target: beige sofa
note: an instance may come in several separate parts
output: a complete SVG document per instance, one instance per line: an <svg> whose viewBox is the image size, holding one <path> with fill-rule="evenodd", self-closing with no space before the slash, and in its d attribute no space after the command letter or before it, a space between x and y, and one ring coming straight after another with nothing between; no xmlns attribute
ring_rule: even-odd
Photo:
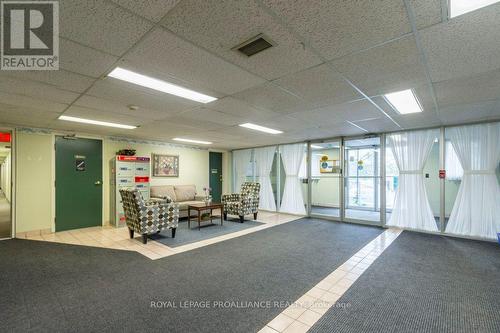
<svg viewBox="0 0 500 333"><path fill-rule="evenodd" d="M195 203L203 203L203 196L197 196L196 187L195 185L163 185L159 186L151 186L150 193L151 199L164 199L168 197L174 202L179 203L179 217L186 217L188 210L188 205Z"/></svg>

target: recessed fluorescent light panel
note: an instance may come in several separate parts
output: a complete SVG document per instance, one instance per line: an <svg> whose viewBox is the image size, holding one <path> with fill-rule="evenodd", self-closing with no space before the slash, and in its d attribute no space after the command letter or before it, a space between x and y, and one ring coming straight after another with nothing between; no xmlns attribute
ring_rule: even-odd
<svg viewBox="0 0 500 333"><path fill-rule="evenodd" d="M277 130L254 124L250 123L245 123L238 126L243 127L250 129L259 131L271 134L280 134L284 132Z"/></svg>
<svg viewBox="0 0 500 333"><path fill-rule="evenodd" d="M181 138L173 138L173 140L178 141L190 143L201 144L208 145L212 144L212 142L197 140Z"/></svg>
<svg viewBox="0 0 500 333"><path fill-rule="evenodd" d="M202 103L208 103L217 100L217 98L202 94L197 92L180 86L147 76L128 70L118 67L116 67L108 76L128 82L145 87L170 94Z"/></svg>
<svg viewBox="0 0 500 333"><path fill-rule="evenodd" d="M318 145L313 145L313 143L310 147L314 149L325 149L323 147Z"/></svg>
<svg viewBox="0 0 500 333"><path fill-rule="evenodd" d="M82 123L96 125L112 127L127 129L134 129L138 127L136 126L126 125L122 124L107 122L94 120L62 115L57 119L68 121Z"/></svg>
<svg viewBox="0 0 500 333"><path fill-rule="evenodd" d="M464 14L498 2L500 2L500 0L450 0L450 18L456 17Z"/></svg>
<svg viewBox="0 0 500 333"><path fill-rule="evenodd" d="M406 114L422 112L423 110L417 98L412 90L409 89L401 91L387 94L383 95L388 102L395 110L401 114Z"/></svg>

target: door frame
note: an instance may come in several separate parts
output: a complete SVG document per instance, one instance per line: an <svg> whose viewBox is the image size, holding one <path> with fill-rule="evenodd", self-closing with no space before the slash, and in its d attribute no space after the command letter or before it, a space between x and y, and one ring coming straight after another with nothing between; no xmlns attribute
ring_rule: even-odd
<svg viewBox="0 0 500 333"><path fill-rule="evenodd" d="M10 195L11 195L10 207L11 229L11 233L10 237L4 238L0 240L9 239L15 238L16 232L16 192L17 194L16 185L17 184L16 177L17 162L16 139L16 128L7 126L0 126L0 131L7 131L11 133L11 168L10 172L11 182L11 191Z"/></svg>
<svg viewBox="0 0 500 333"><path fill-rule="evenodd" d="M52 157L51 180L52 182L52 199L51 216L52 221L51 224L51 232L56 232L56 227L55 223L56 219L56 189L55 185L56 179L56 172L55 168L56 162L56 151L55 146L56 136L66 136L70 133L57 132L51 133ZM103 188L102 192L101 203L102 207L101 212L101 226L104 226L106 224L104 211L106 206L105 201L105 186L109 195L109 180L107 179L108 175L106 172L105 167L107 164L105 160L105 144L104 138L96 136L88 135L82 135L76 134L74 138L89 139L97 140L101 141L102 149L101 153L102 163L101 169L102 169Z"/></svg>

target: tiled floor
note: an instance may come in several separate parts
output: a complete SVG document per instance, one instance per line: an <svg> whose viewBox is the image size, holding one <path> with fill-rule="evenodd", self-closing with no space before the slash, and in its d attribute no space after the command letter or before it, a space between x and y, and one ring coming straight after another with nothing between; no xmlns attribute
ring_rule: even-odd
<svg viewBox="0 0 500 333"><path fill-rule="evenodd" d="M117 228L110 226L95 227L45 234L41 233L37 234L29 233L16 237L33 240L54 242L79 245L99 247L132 251L136 251L151 259L157 259L194 249L251 233L301 218L300 216L261 211L259 215L258 221L265 223L255 227L197 242L172 248L158 242L149 239L147 244L143 244L140 236L130 239L127 227Z"/></svg>
<svg viewBox="0 0 500 333"><path fill-rule="evenodd" d="M394 229L388 229L368 244L301 297L266 325L259 333L275 333L279 332L290 333L294 333L307 332L323 315L331 306L342 306L343 304L336 303L337 301L363 273L400 234L402 230Z"/></svg>

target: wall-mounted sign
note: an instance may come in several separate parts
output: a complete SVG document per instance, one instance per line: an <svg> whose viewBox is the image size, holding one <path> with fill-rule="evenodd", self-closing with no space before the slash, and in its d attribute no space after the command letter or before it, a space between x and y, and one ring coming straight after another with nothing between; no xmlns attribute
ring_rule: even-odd
<svg viewBox="0 0 500 333"><path fill-rule="evenodd" d="M329 160L325 161L320 161L320 173L340 173L340 161L338 160Z"/></svg>
<svg viewBox="0 0 500 333"><path fill-rule="evenodd" d="M0 132L0 142L11 142L11 133L9 132Z"/></svg>
<svg viewBox="0 0 500 333"><path fill-rule="evenodd" d="M217 174L218 173L218 169L211 169L211 173L213 174Z"/></svg>
<svg viewBox="0 0 500 333"><path fill-rule="evenodd" d="M75 155L75 161L76 171L85 171L86 167L86 156L79 155Z"/></svg>
<svg viewBox="0 0 500 333"><path fill-rule="evenodd" d="M440 171L439 169L439 178L441 179L445 179L446 177L446 170L441 169Z"/></svg>

